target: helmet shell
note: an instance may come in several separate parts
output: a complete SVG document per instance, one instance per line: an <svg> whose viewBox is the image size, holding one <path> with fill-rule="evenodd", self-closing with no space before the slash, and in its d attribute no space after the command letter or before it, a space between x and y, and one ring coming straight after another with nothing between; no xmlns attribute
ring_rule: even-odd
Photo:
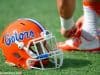
<svg viewBox="0 0 100 75"><path fill-rule="evenodd" d="M5 56L6 61L8 62L12 62L18 66L20 66L24 68L28 68L26 66L26 60L31 57L24 51L26 50L19 49L15 42L15 41L19 41L24 42L24 45L27 45L29 40L34 39L40 37L40 32L41 34L42 30L37 24L37 23L31 20L27 19L19 19L9 24L7 28L6 28L2 34L1 39L0 37L2 51L4 56Z"/></svg>

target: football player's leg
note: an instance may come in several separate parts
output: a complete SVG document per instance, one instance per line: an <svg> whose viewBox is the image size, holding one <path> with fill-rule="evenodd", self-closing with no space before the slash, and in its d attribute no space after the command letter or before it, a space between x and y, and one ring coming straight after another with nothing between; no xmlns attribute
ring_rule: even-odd
<svg viewBox="0 0 100 75"><path fill-rule="evenodd" d="M98 4L100 4L100 0L99 2L95 2L99 0L84 0L83 0L83 4L84 14L84 22L82 27L83 31L83 35L88 39L94 40L92 39L96 36L97 36L96 30L97 22L98 12L96 11L100 10L100 5ZM99 9L97 9L98 7L99 7Z"/></svg>
<svg viewBox="0 0 100 75"><path fill-rule="evenodd" d="M97 2L95 2L92 0L84 0L83 3L84 12L84 17L81 17L76 24L79 25L81 25L81 27L79 31L82 32L77 35L81 34L79 35L81 36L77 36L76 38L76 36L68 40L67 40L63 43L62 43L59 45L57 46L63 50L67 51L70 50L74 50L78 49L79 50L94 51L100 51L100 38L97 36L100 35L100 29L98 32L97 30L97 26L100 19L99 14L100 8L99 3L100 5L100 2L95 3ZM84 3L86 1L87 4L87 1L89 5L85 4ZM94 4L96 3L97 5Z"/></svg>
<svg viewBox="0 0 100 75"><path fill-rule="evenodd" d="M70 31L70 27L71 29L72 25L74 25L74 24L72 16L74 11L75 5L75 0L57 0L57 4L58 10L60 16L61 28L61 34L65 37L69 37L70 35L69 36Z"/></svg>
<svg viewBox="0 0 100 75"><path fill-rule="evenodd" d="M100 4L100 0L98 3L97 1L99 0L83 0L83 4L84 16L84 21L82 27L82 36L85 38L82 39L82 43L84 43L80 45L80 48L86 48L84 49L88 48L87 49L93 48L97 48L100 47L98 38L97 29L97 24L98 26L97 21L98 17L99 13L98 15L98 10L100 10L99 6L100 7L98 4ZM85 40L89 40L90 41L85 41Z"/></svg>

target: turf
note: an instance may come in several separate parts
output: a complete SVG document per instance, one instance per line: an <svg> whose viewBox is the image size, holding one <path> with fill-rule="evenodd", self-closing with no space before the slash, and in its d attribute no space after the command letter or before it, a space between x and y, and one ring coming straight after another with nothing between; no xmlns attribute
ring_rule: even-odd
<svg viewBox="0 0 100 75"><path fill-rule="evenodd" d="M0 0L0 34L1 34L5 27L11 22L19 18L34 18L36 19L48 29L57 37L57 41L61 41L65 40L60 34L59 30L60 28L59 16L57 10L56 4L56 0ZM64 62L63 66L59 69L47 70L42 71L40 70L24 70L20 68L20 69L16 67L11 67L5 64L4 61L5 58L3 57L2 50L0 52L0 75L4 75L2 73L8 73L8 74L4 74L6 75L100 75L100 54L93 53L77 52L68 52L64 53ZM82 15L82 0L76 0L77 2L76 11L75 9L74 18L76 21L78 17ZM10 72L12 73L9 74L9 73Z"/></svg>

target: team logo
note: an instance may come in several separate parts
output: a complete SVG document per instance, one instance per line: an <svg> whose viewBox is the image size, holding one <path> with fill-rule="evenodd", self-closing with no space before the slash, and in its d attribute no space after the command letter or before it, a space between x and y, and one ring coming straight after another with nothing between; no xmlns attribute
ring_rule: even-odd
<svg viewBox="0 0 100 75"><path fill-rule="evenodd" d="M5 44L9 46L10 45L16 41L21 41L26 38L33 38L34 36L34 32L32 31L26 31L18 33L17 31L14 31L12 35L11 36L8 32L4 37L4 40Z"/></svg>

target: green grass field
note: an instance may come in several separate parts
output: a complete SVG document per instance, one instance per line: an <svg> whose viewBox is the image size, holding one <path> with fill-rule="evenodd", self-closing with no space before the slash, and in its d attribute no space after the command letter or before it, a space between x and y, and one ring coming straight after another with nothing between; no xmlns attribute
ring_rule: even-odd
<svg viewBox="0 0 100 75"><path fill-rule="evenodd" d="M57 10L56 4L56 0L0 0L0 34L1 34L3 30L7 25L8 24L13 21L19 18L34 18L38 20L49 30L57 37L57 41L64 41L64 38L61 36L59 31L60 27L59 16ZM68 52L64 53L64 62L63 66L59 69L47 70L42 71L40 70L34 70L36 69L30 70L24 70L20 68L14 67L9 66L4 63L4 58L1 49L0 54L0 75L20 75L20 74L17 73L22 73L21 75L100 75L100 54L91 53L77 52ZM76 21L78 17L82 15L82 0L76 0L77 2L76 11L75 9L74 18ZM4 72L10 72L14 74L1 74Z"/></svg>

